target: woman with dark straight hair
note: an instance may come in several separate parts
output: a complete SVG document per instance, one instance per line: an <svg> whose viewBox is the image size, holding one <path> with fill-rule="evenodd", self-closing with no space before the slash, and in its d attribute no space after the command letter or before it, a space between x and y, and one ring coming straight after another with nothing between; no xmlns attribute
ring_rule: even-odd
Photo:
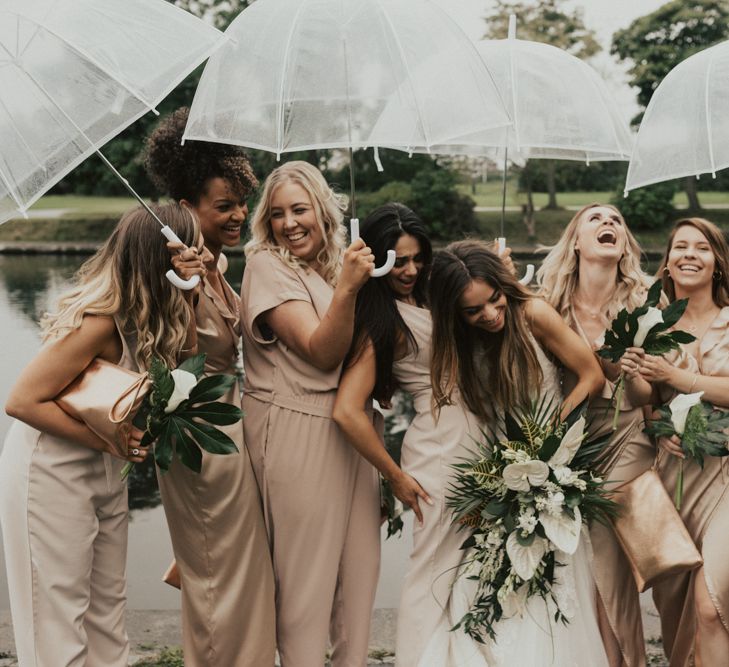
<svg viewBox="0 0 729 667"><path fill-rule="evenodd" d="M413 546L402 591L398 616L396 653L398 667L416 667L426 656L426 646L436 628L442 625L449 593L461 555L459 549L463 536L452 523L445 501L451 465L466 453L469 444L479 431L477 419L457 401L441 410L437 419L431 411L432 393L430 383L431 337L432 321L427 305L427 283L432 254L426 228L414 212L402 204L390 203L376 209L362 222L361 235L374 254L376 263L383 262L388 250L394 250L397 258L394 268L386 277L368 281L361 289L356 303L355 336L340 384L334 410L334 418L353 446L389 480L396 496L413 509L417 519L413 532ZM412 394L416 414L403 439L400 468L386 451L371 418L371 398L388 404L397 386Z"/></svg>
<svg viewBox="0 0 729 667"><path fill-rule="evenodd" d="M446 249L435 254L429 286L429 298L433 317L432 370L433 401L436 412L460 400L481 420L495 429L498 417L518 409L528 409L534 400L547 400L560 407L563 418L584 400L597 394L602 388L604 377L591 350L548 304L530 294L485 244L477 241L463 241L450 244ZM566 625L554 623L547 604L537 597L528 599L523 613L500 620L496 627L497 640L481 646L461 633L447 632L448 626L435 633L427 651L433 654L449 655L449 646L458 641L461 651L470 640L473 652L482 651L490 667L530 664L534 667L571 664L607 666L607 658L601 641L596 612L587 533L583 530L577 551L573 555L561 554L558 594L570 598L570 622ZM557 369L550 357L556 359L575 374L578 382L565 398L562 394ZM458 605L458 597L469 594L461 577L453 591L453 602ZM451 627L460 619L445 617ZM450 659L444 667L456 667L456 662Z"/></svg>

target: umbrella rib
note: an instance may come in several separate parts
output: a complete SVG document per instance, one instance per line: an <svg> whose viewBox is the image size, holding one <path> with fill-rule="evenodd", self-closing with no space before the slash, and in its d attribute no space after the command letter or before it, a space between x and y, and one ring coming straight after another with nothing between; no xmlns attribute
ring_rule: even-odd
<svg viewBox="0 0 729 667"><path fill-rule="evenodd" d="M716 179L716 171L714 153L712 139L712 131L710 109L709 85L713 67L716 50L713 50L710 55L706 78L705 89L705 107L706 121L707 141L708 145L712 176Z"/></svg>
<svg viewBox="0 0 729 667"><path fill-rule="evenodd" d="M5 185L9 194L16 204L21 213L25 213L26 207L21 200L20 195L13 187L8 176L6 176L2 168L0 168L0 179Z"/></svg>
<svg viewBox="0 0 729 667"><path fill-rule="evenodd" d="M117 75L101 64L83 49L75 45L58 33L44 24L38 23L30 19L27 19L53 36L69 47L73 51L103 72L111 79L117 82L123 88L134 97L140 101L148 108L156 113L155 105L149 102L144 96L122 80ZM32 40L29 41L20 57L25 53Z"/></svg>
<svg viewBox="0 0 729 667"><path fill-rule="evenodd" d="M580 60L586 72L588 80L592 86L597 91L598 95L601 99L605 99L603 93L603 92L598 84L598 75L596 71L586 63ZM615 141L616 153L622 157L625 157L619 138L616 131L615 125L612 119L612 114L608 114L609 125ZM586 155L586 161L589 161Z"/></svg>
<svg viewBox="0 0 729 667"><path fill-rule="evenodd" d="M405 57L404 51L402 44L389 16L382 6L381 0L377 0L377 4L380 8L382 14L389 27L396 46L406 71L408 79L411 83L411 87L419 121L423 130L426 146L429 150L431 146L431 138L425 122L425 116L422 111L420 102L416 93L409 65Z"/></svg>
<svg viewBox="0 0 729 667"><path fill-rule="evenodd" d="M277 133L277 160L280 160L280 156L282 151L283 133L284 99L284 91L289 59L290 47L294 32L297 25L304 6L308 0L302 0L292 22L284 51L284 57L279 92L279 103Z"/></svg>

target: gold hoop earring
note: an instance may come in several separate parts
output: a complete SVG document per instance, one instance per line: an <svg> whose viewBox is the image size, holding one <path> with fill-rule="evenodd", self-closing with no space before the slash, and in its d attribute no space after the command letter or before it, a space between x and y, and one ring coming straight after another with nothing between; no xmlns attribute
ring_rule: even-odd
<svg viewBox="0 0 729 667"><path fill-rule="evenodd" d="M713 275L714 280L718 282L719 281L723 278L723 274L721 270L717 270L719 271L715 271Z"/></svg>

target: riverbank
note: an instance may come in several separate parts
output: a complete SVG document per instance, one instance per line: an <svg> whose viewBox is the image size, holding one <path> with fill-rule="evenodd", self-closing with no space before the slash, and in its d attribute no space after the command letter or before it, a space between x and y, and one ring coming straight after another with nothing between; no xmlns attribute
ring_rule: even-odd
<svg viewBox="0 0 729 667"><path fill-rule="evenodd" d="M127 626L132 648L129 664L139 667L183 667L178 648L181 644L180 611L129 610L127 614ZM368 667L394 663L396 623L396 609L376 609L373 614L370 644L370 660ZM649 594L641 597L648 659L647 664L652 667L669 667L661 649L659 620ZM9 611L0 609L0 667L17 667Z"/></svg>

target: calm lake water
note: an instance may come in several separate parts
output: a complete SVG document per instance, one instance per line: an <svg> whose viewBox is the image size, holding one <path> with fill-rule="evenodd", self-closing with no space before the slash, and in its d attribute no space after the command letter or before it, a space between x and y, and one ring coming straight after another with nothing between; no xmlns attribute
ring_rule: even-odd
<svg viewBox="0 0 729 667"><path fill-rule="evenodd" d="M20 372L40 347L38 320L66 287L69 279L86 257L72 256L0 256L0 383L0 406L4 406L10 388ZM130 609L166 609L179 607L179 593L161 582L160 578L172 558L172 551L162 508L159 503L153 471L149 468L145 473L137 476L130 485L130 504L132 508L129 535L128 568L128 595ZM376 601L377 608L397 607L400 588L405 572L406 558L411 546L410 533L411 513L407 513L404 537L383 541L381 575ZM0 550L0 610L9 608L4 556ZM242 259L232 258L227 276L235 288L239 287L243 269ZM12 420L0 409L0 449ZM13 545L3 545L7 550Z"/></svg>

